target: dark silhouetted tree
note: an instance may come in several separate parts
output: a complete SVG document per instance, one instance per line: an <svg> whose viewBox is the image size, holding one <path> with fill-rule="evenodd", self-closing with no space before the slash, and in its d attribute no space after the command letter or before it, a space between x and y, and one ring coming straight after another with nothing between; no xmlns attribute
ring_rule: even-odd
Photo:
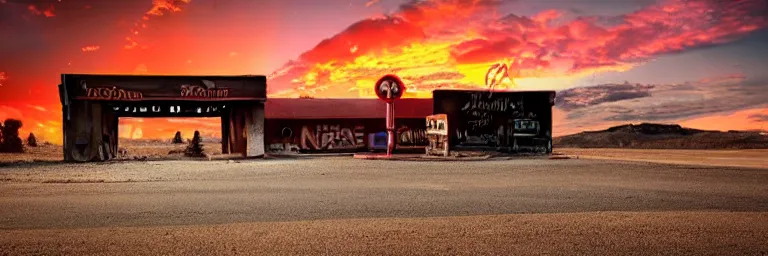
<svg viewBox="0 0 768 256"><path fill-rule="evenodd" d="M184 143L184 142L181 135L180 131L177 131L175 134L174 139L173 137L172 143L176 144L180 144Z"/></svg>
<svg viewBox="0 0 768 256"><path fill-rule="evenodd" d="M205 156L203 153L204 149L201 143L201 139L199 131L195 131L192 139L187 147L185 151L185 155L187 156L194 157L201 157Z"/></svg>
<svg viewBox="0 0 768 256"><path fill-rule="evenodd" d="M0 148L1 146L3 141L2 130L3 132L3 127L4 127L2 122L0 122Z"/></svg>
<svg viewBox="0 0 768 256"><path fill-rule="evenodd" d="M19 135L19 130L22 126L22 122L20 120L12 119L7 119L4 123L1 133L3 138L2 144L0 144L0 152L17 153L25 152L22 141Z"/></svg>
<svg viewBox="0 0 768 256"><path fill-rule="evenodd" d="M27 139L27 145L31 147L36 147L38 146L36 136L32 133L30 133Z"/></svg>

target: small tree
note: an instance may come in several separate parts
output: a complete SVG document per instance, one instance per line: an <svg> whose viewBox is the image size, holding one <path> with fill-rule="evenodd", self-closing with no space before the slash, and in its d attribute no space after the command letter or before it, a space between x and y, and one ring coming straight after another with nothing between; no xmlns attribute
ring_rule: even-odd
<svg viewBox="0 0 768 256"><path fill-rule="evenodd" d="M199 131L195 131L192 139L187 147L185 151L185 155L187 156L194 157L201 157L206 156L203 154L204 148L203 150L203 146L201 143L201 139Z"/></svg>
<svg viewBox="0 0 768 256"><path fill-rule="evenodd" d="M0 122L0 147L1 147L3 140L3 133L2 135L3 128L3 124L4 123Z"/></svg>
<svg viewBox="0 0 768 256"><path fill-rule="evenodd" d="M22 141L19 135L19 130L22 126L22 122L20 120L12 119L7 119L4 123L1 133L3 138L2 144L0 144L0 152L17 153L25 152Z"/></svg>
<svg viewBox="0 0 768 256"><path fill-rule="evenodd" d="M27 139L27 145L31 147L36 147L38 146L36 136L32 133L30 133Z"/></svg>
<svg viewBox="0 0 768 256"><path fill-rule="evenodd" d="M177 131L172 141L173 144L180 144L184 143L184 142L181 135L180 131Z"/></svg>

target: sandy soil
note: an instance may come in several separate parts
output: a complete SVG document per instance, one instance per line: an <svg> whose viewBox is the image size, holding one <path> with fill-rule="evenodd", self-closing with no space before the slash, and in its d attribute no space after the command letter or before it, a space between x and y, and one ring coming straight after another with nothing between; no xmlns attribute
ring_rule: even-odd
<svg viewBox="0 0 768 256"><path fill-rule="evenodd" d="M24 162L41 161L46 162L61 161L63 158L62 153L61 146L47 143L43 143L36 147L26 147L24 153L0 153L0 163L19 162Z"/></svg>
<svg viewBox="0 0 768 256"><path fill-rule="evenodd" d="M755 168L768 168L768 149L734 150L683 150L661 149L623 149L555 148L555 154L562 154L576 158L633 161L691 165L744 167ZM187 158L180 154L168 154L173 151L180 152L185 148L187 144L172 144L166 141L152 140L129 140L123 139L120 147L128 149L128 155L120 159L133 159L137 157L146 157L151 160L200 160L193 158ZM55 163L63 159L60 145L44 144L38 147L28 147L27 152L19 154L0 153L0 167L4 164L18 162L34 162ZM203 143L204 149L215 159L227 159L233 157L229 155L221 155L221 143L213 141Z"/></svg>
<svg viewBox="0 0 768 256"><path fill-rule="evenodd" d="M387 218L284 222L243 223L219 225L196 226L99 228L66 230L0 230L0 255L78 255L87 254L110 255L359 255L628 255L767 255L768 251L765 234L768 234L768 213L681 212L647 213L615 212L593 213L533 214L429 218Z"/></svg>
<svg viewBox="0 0 768 256"><path fill-rule="evenodd" d="M128 158L136 156L144 156L156 159L169 157L169 152L173 151L182 152L187 147L188 143L177 144L173 144L167 141L155 140L129 140L123 139L120 143L120 148L124 148L128 150ZM217 142L204 141L202 144L205 152L214 155L221 154L221 144ZM176 156L180 154L172 154Z"/></svg>
<svg viewBox="0 0 768 256"><path fill-rule="evenodd" d="M137 140L121 139L120 144L120 148L128 149L128 154L118 158L123 160L130 159L137 157L145 157L148 159L188 159L179 154L187 147L187 143L179 144L173 144L167 141L155 140ZM0 153L0 164L4 163L27 162L58 162L63 160L63 155L61 145L49 144L45 143L37 147L26 147L24 153ZM202 143L205 152L214 156L221 156L221 143L213 141L206 141ZM169 154L174 151L177 153Z"/></svg>
<svg viewBox="0 0 768 256"><path fill-rule="evenodd" d="M753 168L768 168L768 149L740 150L678 150L656 149L595 149L573 148L558 148L554 151L561 153L582 158L634 161L652 162L659 163L693 165L716 166L748 167Z"/></svg>

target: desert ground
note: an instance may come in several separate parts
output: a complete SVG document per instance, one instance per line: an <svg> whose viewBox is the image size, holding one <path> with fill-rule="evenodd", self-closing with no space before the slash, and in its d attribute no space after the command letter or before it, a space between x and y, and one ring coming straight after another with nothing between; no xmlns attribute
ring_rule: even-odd
<svg viewBox="0 0 768 256"><path fill-rule="evenodd" d="M652 149L616 149L598 148L594 149L578 148L562 148L555 151L570 156L574 156L582 158L612 160L634 161L660 163L692 165L717 166L745 167L754 168L768 168L768 149L751 149L729 150L698 150Z"/></svg>
<svg viewBox="0 0 768 256"><path fill-rule="evenodd" d="M758 161L766 158L766 151L722 152L696 151L661 151L642 151L557 149L572 159L550 159L546 157L523 157L505 160L446 162L363 160L346 157L290 157L247 160L199 160L170 157L162 161L124 161L79 164L61 163L52 155L45 159L31 153L8 157L0 155L0 216L0 255L206 255L210 254L281 255L447 255L515 255L519 254L594 255L768 255L768 169ZM687 162L658 163L653 156L660 154L669 159L696 157ZM168 148L155 149L157 159L167 157ZM57 153L54 147L33 149L42 152ZM744 161L721 160L728 157L750 158ZM713 160L698 160L713 156Z"/></svg>

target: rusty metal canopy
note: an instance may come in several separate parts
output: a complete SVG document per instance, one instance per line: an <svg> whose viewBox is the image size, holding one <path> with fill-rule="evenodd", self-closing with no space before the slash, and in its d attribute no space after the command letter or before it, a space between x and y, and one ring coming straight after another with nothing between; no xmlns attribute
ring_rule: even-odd
<svg viewBox="0 0 768 256"><path fill-rule="evenodd" d="M70 100L120 101L124 102L139 101L266 101L266 76L175 76L153 75L104 75L82 74L61 74L61 80L60 91L62 103L65 104Z"/></svg>

